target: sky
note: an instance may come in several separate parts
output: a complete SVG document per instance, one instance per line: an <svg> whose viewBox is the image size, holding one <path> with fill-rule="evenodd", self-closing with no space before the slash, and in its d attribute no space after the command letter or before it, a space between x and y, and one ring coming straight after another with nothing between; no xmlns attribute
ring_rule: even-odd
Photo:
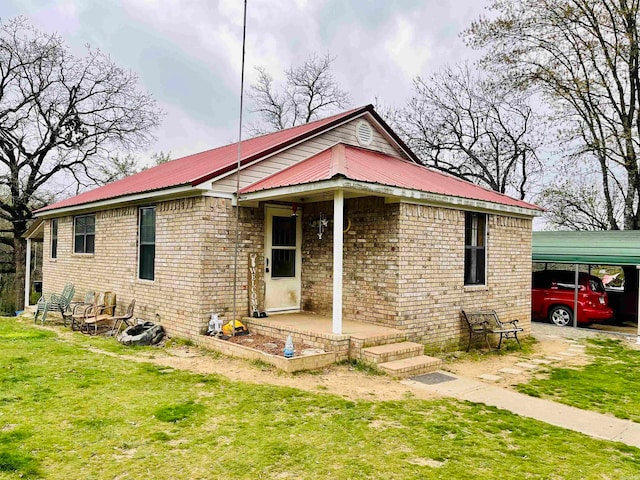
<svg viewBox="0 0 640 480"><path fill-rule="evenodd" d="M161 127L154 132L156 138L148 151L139 153L140 162L146 165L152 152L170 152L172 159L237 141L238 134L243 0L1 0L0 18L3 22L21 14L42 31L60 33L74 52L81 56L87 44L108 53L117 64L138 73L141 89L151 93L165 113ZM459 37L459 33L483 12L486 0L248 0L245 93L256 78L255 67L263 66L279 83L288 67L300 64L312 54L336 56L332 71L340 86L349 93L354 107L374 103L386 106L401 106L412 94L412 80L416 75L427 76L445 64L477 57ZM252 116L245 96L245 139Z"/></svg>

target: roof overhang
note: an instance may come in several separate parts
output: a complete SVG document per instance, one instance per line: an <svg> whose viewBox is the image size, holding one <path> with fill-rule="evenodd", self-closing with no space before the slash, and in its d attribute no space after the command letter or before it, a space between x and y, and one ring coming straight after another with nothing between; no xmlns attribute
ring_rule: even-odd
<svg viewBox="0 0 640 480"><path fill-rule="evenodd" d="M57 217L70 214L76 214L100 210L116 208L124 206L139 204L151 203L162 200L167 200L199 195L203 193L202 189L188 185L178 187L117 197L94 202L36 212L33 217L40 218L46 218Z"/></svg>
<svg viewBox="0 0 640 480"><path fill-rule="evenodd" d="M590 265L640 265L640 231L611 231L589 232L556 231L552 232L534 232L532 242L532 262L545 263L585 264Z"/></svg>
<svg viewBox="0 0 640 480"><path fill-rule="evenodd" d="M529 218L538 216L542 213L538 210L461 197L438 194L416 190L351 180L344 178L334 178L327 180L304 184L299 184L242 194L239 201L240 205L254 206L263 201L284 201L309 202L333 199L332 191L343 190L346 198L371 195L384 197L387 203L400 202L411 203L500 214L511 216Z"/></svg>
<svg viewBox="0 0 640 480"><path fill-rule="evenodd" d="M44 238L44 223L43 219L39 218L33 221L27 230L23 233L22 238L36 240L40 240Z"/></svg>

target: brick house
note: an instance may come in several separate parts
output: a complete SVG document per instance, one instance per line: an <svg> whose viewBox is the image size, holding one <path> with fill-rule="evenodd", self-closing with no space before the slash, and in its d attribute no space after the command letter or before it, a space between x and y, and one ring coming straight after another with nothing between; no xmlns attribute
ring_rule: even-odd
<svg viewBox="0 0 640 480"><path fill-rule="evenodd" d="M341 336L345 320L393 328L406 338L439 348L458 344L467 335L460 320L460 308L493 308L505 319L519 318L526 331L530 330L531 227L540 208L424 167L370 105L317 121L242 142L240 176L237 170L238 145L233 144L171 161L105 186L56 203L36 211L44 237L43 274L44 291L59 291L69 280L75 284L78 298L87 290L114 290L121 306L136 298L136 317L161 322L170 334L191 339L203 334L212 311L226 318L250 316L255 309L268 312L273 320L282 312L310 312L325 320L332 335ZM238 218L238 242L236 248L236 213Z"/></svg>

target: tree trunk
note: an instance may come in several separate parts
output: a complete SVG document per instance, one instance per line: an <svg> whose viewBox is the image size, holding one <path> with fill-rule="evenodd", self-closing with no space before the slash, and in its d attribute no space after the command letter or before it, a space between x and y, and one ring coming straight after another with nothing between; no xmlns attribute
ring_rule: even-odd
<svg viewBox="0 0 640 480"><path fill-rule="evenodd" d="M27 240L19 236L14 236L14 251L15 273L15 292L16 296L15 301L15 310L24 310L25 281L26 269L28 267L26 264L26 248Z"/></svg>

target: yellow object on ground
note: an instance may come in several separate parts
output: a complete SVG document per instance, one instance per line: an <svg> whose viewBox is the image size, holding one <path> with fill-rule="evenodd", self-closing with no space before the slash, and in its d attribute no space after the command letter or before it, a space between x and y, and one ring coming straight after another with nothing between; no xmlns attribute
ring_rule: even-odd
<svg viewBox="0 0 640 480"><path fill-rule="evenodd" d="M234 326L235 328L235 333L243 332L247 332L248 330L246 326L238 320L232 321L225 324L222 328L223 335L230 336L234 334Z"/></svg>

